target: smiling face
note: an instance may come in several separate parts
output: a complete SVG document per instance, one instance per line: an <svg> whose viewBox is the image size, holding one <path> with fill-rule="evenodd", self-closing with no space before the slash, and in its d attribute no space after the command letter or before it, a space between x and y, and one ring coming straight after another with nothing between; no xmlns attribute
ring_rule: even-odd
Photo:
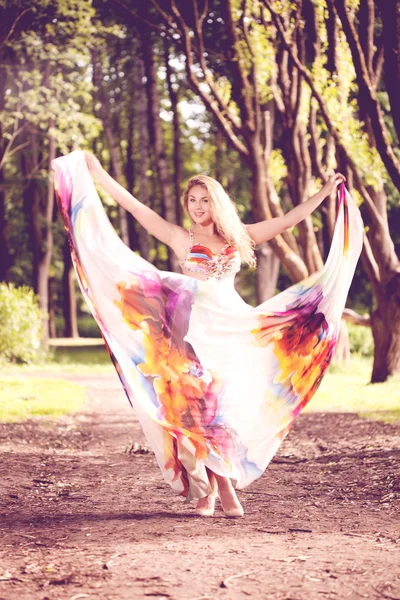
<svg viewBox="0 0 400 600"><path fill-rule="evenodd" d="M198 224L204 226L211 224L213 222L210 203L209 195L206 187L202 185L195 185L189 189L187 204L187 210L190 217L194 224Z"/></svg>

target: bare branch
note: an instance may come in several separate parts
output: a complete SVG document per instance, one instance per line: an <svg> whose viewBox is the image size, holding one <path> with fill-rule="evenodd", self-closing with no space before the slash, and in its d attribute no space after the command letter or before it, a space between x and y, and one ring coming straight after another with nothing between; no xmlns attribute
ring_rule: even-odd
<svg viewBox="0 0 400 600"><path fill-rule="evenodd" d="M381 278L378 265L376 261L369 241L364 231L363 238L363 246L361 254L361 261L371 283L376 296L378 295L381 282Z"/></svg>
<svg viewBox="0 0 400 600"><path fill-rule="evenodd" d="M152 29L165 33L165 30L161 27L149 21L133 10L129 7L121 0L113 0L114 2L120 6L128 13L133 17L138 20L144 23L149 27Z"/></svg>
<svg viewBox="0 0 400 600"><path fill-rule="evenodd" d="M171 0L171 8L177 20L182 36L182 44L184 52L186 56L186 71L189 82L194 92L198 94L214 116L215 118L227 135L233 147L243 156L248 156L249 152L247 148L241 141L234 131L234 127L230 119L230 115L224 106L223 111L217 100L204 90L203 82L199 81L193 69L193 50L188 27L185 22L181 14L177 8L174 0ZM153 4L156 4L155 0L152 0Z"/></svg>
<svg viewBox="0 0 400 600"><path fill-rule="evenodd" d="M375 53L373 60L373 79L372 83L373 83L375 89L377 89L379 83L381 78L383 68L384 60L384 46L382 39Z"/></svg>
<svg viewBox="0 0 400 600"><path fill-rule="evenodd" d="M376 223L383 229L387 229L383 220L377 208L374 204L370 196L362 183L355 166L354 162L343 145L340 138L339 132L333 124L326 105L323 98L316 88L311 74L308 70L299 60L296 54L293 52L292 45L286 38L286 32L272 6L271 0L262 0L270 12L285 47L288 51L292 59L296 66L303 75L311 90L312 94L317 100L322 116L325 121L330 133L343 154L343 155L354 173L358 188L363 197L369 212Z"/></svg>
<svg viewBox="0 0 400 600"><path fill-rule="evenodd" d="M251 132L254 132L256 128L256 123L255 119L259 117L255 113L253 103L253 87L250 83L246 73L245 62L240 46L240 41L237 33L235 24L233 19L231 1L229 0L224 0L226 16L226 24L228 28L228 33L230 37L231 45L234 52L234 57L232 60L232 65L235 70L238 79L242 89L242 97L243 101L242 110L243 114L242 121Z"/></svg>
<svg viewBox="0 0 400 600"><path fill-rule="evenodd" d="M32 6L22 11L16 18L11 26L8 33L4 39L0 41L0 48L2 48L7 42L11 37L19 20L28 12L32 10Z"/></svg>
<svg viewBox="0 0 400 600"><path fill-rule="evenodd" d="M198 58L202 72L203 72L204 78L212 93L218 105L219 109L230 122L236 134L239 134L241 129L241 125L237 118L232 114L227 105L223 100L215 85L212 75L206 64L205 57L205 47L202 26L204 20L203 15L200 18L198 11L197 0L192 0L195 20L195 24L196 36L198 40L199 46ZM180 22L184 24L183 17Z"/></svg>
<svg viewBox="0 0 400 600"><path fill-rule="evenodd" d="M30 145L30 142L24 142L15 147L10 151L7 154L5 158L9 159L11 156L23 148ZM2 159L0 163L0 169L2 168L5 161L5 159L4 160Z"/></svg>
<svg viewBox="0 0 400 600"><path fill-rule="evenodd" d="M351 309L345 308L343 312L342 318L346 321L354 324L369 327L371 327L371 318L367 315L361 315L357 313Z"/></svg>
<svg viewBox="0 0 400 600"><path fill-rule="evenodd" d="M0 169L3 167L8 157L9 157L26 145L29 143L22 144L12 149L12 145L17 136L26 128L27 124L25 122L22 126L18 127L19 119L16 119L14 123L14 130L5 148L2 156L0 160Z"/></svg>
<svg viewBox="0 0 400 600"><path fill-rule="evenodd" d="M310 110L308 124L308 131L310 135L310 149L311 153L312 161L316 169L318 175L323 182L327 182L327 177L324 171L321 158L321 154L319 144L318 142L316 116L318 114L313 100L310 104Z"/></svg>
<svg viewBox="0 0 400 600"><path fill-rule="evenodd" d="M199 19L199 20L201 27L203 23L208 12L208 0L205 0L204 5L203 13L201 15Z"/></svg>
<svg viewBox="0 0 400 600"><path fill-rule="evenodd" d="M376 93L376 90L369 76L368 66L354 23L349 17L346 4L346 0L330 0L335 6L341 21L352 54L354 66L356 71L359 93L362 97L366 105L374 134L378 151L387 170L395 185L400 188L400 162L397 158L390 143L388 134L379 100Z"/></svg>

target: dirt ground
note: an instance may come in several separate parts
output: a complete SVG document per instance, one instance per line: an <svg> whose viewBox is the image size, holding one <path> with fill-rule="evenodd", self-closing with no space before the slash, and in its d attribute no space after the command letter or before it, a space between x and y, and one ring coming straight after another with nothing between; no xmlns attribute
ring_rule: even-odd
<svg viewBox="0 0 400 600"><path fill-rule="evenodd" d="M53 421L38 419L22 424L0 425L1 477L0 504L0 600L77 600L84 599L125 600L150 598L186 600L254 598L292 600L381 598L400 599L400 527L399 523L400 471L400 424L390 425L365 420L351 414L315 414L301 416L264 476L239 495L246 511L243 519L227 520L219 507L213 518L200 518L164 484L152 453L142 453L143 436L115 375L73 378L87 384L90 399L83 413Z"/></svg>

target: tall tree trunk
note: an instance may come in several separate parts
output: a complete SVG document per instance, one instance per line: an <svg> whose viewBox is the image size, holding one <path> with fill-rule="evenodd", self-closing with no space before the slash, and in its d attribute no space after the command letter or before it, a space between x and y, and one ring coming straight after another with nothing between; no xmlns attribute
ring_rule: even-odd
<svg viewBox="0 0 400 600"><path fill-rule="evenodd" d="M379 281L373 281L372 286L376 302L376 308L371 315L371 326L375 344L373 370L370 382L381 382L400 370L400 262L396 254L390 235L387 213L387 198L382 181L376 186L366 186L366 191L371 199L380 217L380 225L367 213L365 217L365 223L368 227L367 238L370 244L379 274ZM371 0L360 4L358 16L360 20L359 43L352 46L353 58L356 51L359 51L359 63L363 62L365 66L365 77L378 86L380 73L374 71L374 47L373 42L375 18L375 3ZM364 129L368 137L370 147L378 150L378 143L373 122L370 113L370 102L365 96L359 73L358 80L358 98L360 117Z"/></svg>
<svg viewBox="0 0 400 600"><path fill-rule="evenodd" d="M63 301L64 331L64 337L74 338L79 336L77 318L77 306L75 284L75 277L72 262L68 238L66 236L65 239L63 249L64 268L62 280Z"/></svg>
<svg viewBox="0 0 400 600"><path fill-rule="evenodd" d="M261 304L275 295L279 275L280 265L280 260L267 242L263 244L261 244L257 252L257 282L256 286L257 298L257 304Z"/></svg>
<svg viewBox="0 0 400 600"><path fill-rule="evenodd" d="M111 164L115 179L118 183L123 184L123 171L121 165L120 149L118 143L118 137L114 135L112 119L108 98L104 89L100 66L97 54L94 50L92 53L93 79L93 83L97 89L101 107L100 113L107 142L110 153ZM122 206L118 204L118 216L120 236L124 243L129 247L129 233L127 212Z"/></svg>
<svg viewBox="0 0 400 600"><path fill-rule="evenodd" d="M218 126L215 136L215 163L214 167L215 171L215 179L220 182L222 178L223 170L223 153L222 146L223 142L222 131Z"/></svg>
<svg viewBox="0 0 400 600"><path fill-rule="evenodd" d="M131 68L129 72L132 81L131 92L132 103L128 110L128 120L127 143L125 166L125 176L127 184L127 188L130 193L134 194L135 178L136 173L135 168L134 156L135 150L135 108L137 105L137 93L134 78L134 72ZM127 213L129 244L131 249L135 250L138 248L136 232L136 222L132 214Z"/></svg>
<svg viewBox="0 0 400 600"><path fill-rule="evenodd" d="M180 200L181 196L181 154L180 129L178 103L178 92L174 90L172 79L172 74L169 62L169 44L165 39L166 78L173 117L173 144L174 148L173 152L174 174L174 185L176 212L176 223L182 225L183 219L183 208Z"/></svg>
<svg viewBox="0 0 400 600"><path fill-rule="evenodd" d="M57 337L56 325L55 320L56 312L56 308L53 297L53 292L54 278L49 278L49 284L48 288L49 290L48 295L49 299L48 312L48 321L49 337L53 339Z"/></svg>
<svg viewBox="0 0 400 600"><path fill-rule="evenodd" d="M351 357L350 348L350 344L348 328L346 321L343 319L341 319L339 334L336 346L334 351L333 360L341 365L347 365L349 362Z"/></svg>
<svg viewBox="0 0 400 600"><path fill-rule="evenodd" d="M252 209L254 218L259 221L272 217L269 207L272 202L269 201L268 196L271 192L271 184L264 158L260 140L259 133L249 136L249 141L248 146L250 154L247 160L252 172ZM290 247L282 236L278 236L269 242L270 246L274 251L285 267L291 279L295 282L300 281L305 278L308 274L307 268L302 260Z"/></svg>
<svg viewBox="0 0 400 600"><path fill-rule="evenodd" d="M146 79L148 100L151 118L149 123L153 138L157 169L164 207L164 214L167 221L171 223L176 223L176 204L172 190L172 186L164 143L162 127L160 115L160 99L158 90L154 60L152 49L146 41L143 45L143 51ZM168 248L168 269L179 273L180 270L178 260L172 249Z"/></svg>
<svg viewBox="0 0 400 600"><path fill-rule="evenodd" d="M388 377L400 372L400 267L395 273L391 273L391 275L383 284L378 297L378 305L375 311L371 315L371 324L375 347L374 354L373 370L371 379L371 383L384 382Z"/></svg>
<svg viewBox="0 0 400 600"><path fill-rule="evenodd" d="M8 281L8 273L10 265L10 261L8 241L8 229L6 211L6 204L5 183L4 170L2 166L0 169L0 281ZM0 85L0 114L4 109L4 97L6 81L5 74L5 69L0 68L0 78L2 82ZM5 151L6 143L4 136L4 127L2 121L0 121L0 161Z"/></svg>
<svg viewBox="0 0 400 600"><path fill-rule="evenodd" d="M0 169L0 282L4 281L8 281L8 274L10 263L8 241L8 228L6 212L6 197L4 187L5 182L3 169ZM1 124L0 126L0 136L1 134Z"/></svg>
<svg viewBox="0 0 400 600"><path fill-rule="evenodd" d="M40 215L40 192L35 173L38 169L39 153L36 131L29 132L30 142L30 149L21 153L21 169L23 174L24 184L23 196L24 216L26 220L30 248L32 253L32 261L31 286L36 294L38 293L38 277L41 242Z"/></svg>
<svg viewBox="0 0 400 600"><path fill-rule="evenodd" d="M139 137L140 158L139 169L139 199L144 205L149 205L150 194L149 191L149 180L148 173L150 169L149 142L147 124L147 98L145 86L143 82L145 74L143 58L138 57L136 63L136 73L137 101L137 110ZM150 240L148 233L138 222L137 224L140 251L143 258L149 260L151 247Z"/></svg>
<svg viewBox="0 0 400 600"><path fill-rule="evenodd" d="M383 31L383 37L385 61L385 69L384 69L386 89L389 99L391 108L391 112L396 130L398 139L400 141L400 59L400 17L399 4L398 0L378 0L378 4L381 12Z"/></svg>
<svg viewBox="0 0 400 600"><path fill-rule="evenodd" d="M50 163L56 158L56 147L55 138L50 135L48 149L48 178L45 207L42 217L43 223L43 233L41 241L41 249L38 267L38 282L37 286L39 297L39 305L42 311L44 338L44 342L47 344L49 336L49 324L48 320L49 304L49 276L53 247L53 222L54 200L54 173ZM50 119L49 129L54 128L54 120Z"/></svg>

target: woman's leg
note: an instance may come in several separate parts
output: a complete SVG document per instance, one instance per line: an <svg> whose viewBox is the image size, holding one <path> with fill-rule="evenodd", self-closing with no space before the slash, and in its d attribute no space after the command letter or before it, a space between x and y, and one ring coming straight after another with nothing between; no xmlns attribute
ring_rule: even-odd
<svg viewBox="0 0 400 600"><path fill-rule="evenodd" d="M203 516L210 516L214 513L215 499L218 494L226 517L239 517L244 515L243 510L232 484L229 478L223 477L214 473L207 468L207 472L210 484L213 490L211 494L198 500L196 507L196 511Z"/></svg>
<svg viewBox="0 0 400 600"><path fill-rule="evenodd" d="M202 498L198 500L196 507L197 513L203 516L211 516L214 512L215 504L215 500L218 494L218 488L217 481L213 472L206 468L207 473L210 484L212 491L209 495Z"/></svg>
<svg viewBox="0 0 400 600"><path fill-rule="evenodd" d="M218 491L222 506L226 516L231 517L236 517L243 516L244 512L231 482L230 479L216 474L213 475L216 479L218 487Z"/></svg>

